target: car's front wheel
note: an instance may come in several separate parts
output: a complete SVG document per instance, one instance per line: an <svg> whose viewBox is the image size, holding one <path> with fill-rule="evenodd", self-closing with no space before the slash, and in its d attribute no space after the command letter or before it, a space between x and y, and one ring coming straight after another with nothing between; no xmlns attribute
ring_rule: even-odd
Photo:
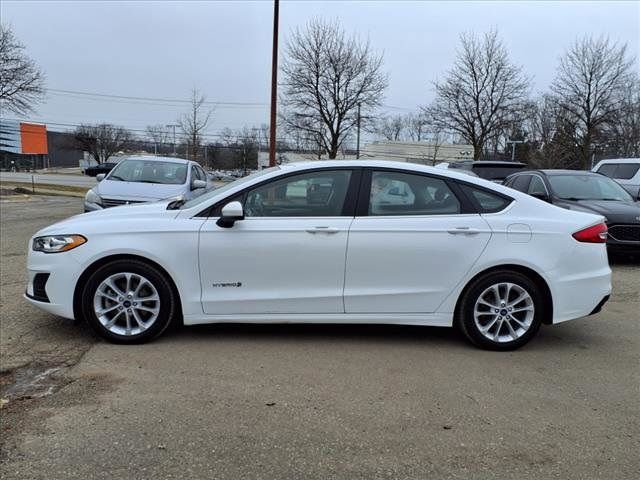
<svg viewBox="0 0 640 480"><path fill-rule="evenodd" d="M458 309L456 321L463 334L474 344L482 348L493 350L511 350L521 347L533 338L539 329L545 314L545 303L543 299L543 293L538 285L528 277L518 272L505 270L492 272L478 278L466 289Z"/></svg>
<svg viewBox="0 0 640 480"><path fill-rule="evenodd" d="M84 316L93 329L102 337L114 343L141 343L149 341L158 336L170 325L176 314L177 304L174 292L165 276L155 268L139 260L116 260L97 269L88 279L82 292L82 307Z"/></svg>

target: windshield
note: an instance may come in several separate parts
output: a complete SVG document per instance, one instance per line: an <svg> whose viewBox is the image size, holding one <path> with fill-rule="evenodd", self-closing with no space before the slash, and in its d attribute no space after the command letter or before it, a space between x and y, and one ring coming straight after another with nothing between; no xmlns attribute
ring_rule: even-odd
<svg viewBox="0 0 640 480"><path fill-rule="evenodd" d="M598 175L550 175L549 181L555 194L562 199L571 200L609 200L632 201L632 197L618 184L614 181L606 177Z"/></svg>
<svg viewBox="0 0 640 480"><path fill-rule="evenodd" d="M106 179L113 181L119 181L162 184L185 184L187 176L187 163L166 162L154 160L146 160L128 159L122 161L115 167L110 172Z"/></svg>
<svg viewBox="0 0 640 480"><path fill-rule="evenodd" d="M218 188L211 190L204 194L192 199L181 206L182 209L186 209L191 208L205 202L211 198L234 188L244 183L272 172L281 169L277 166L264 169L242 178L236 180Z"/></svg>

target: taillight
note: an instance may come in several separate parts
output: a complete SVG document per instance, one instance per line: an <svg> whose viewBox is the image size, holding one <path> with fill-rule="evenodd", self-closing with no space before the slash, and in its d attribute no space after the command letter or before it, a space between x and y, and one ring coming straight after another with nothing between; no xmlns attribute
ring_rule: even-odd
<svg viewBox="0 0 640 480"><path fill-rule="evenodd" d="M605 223L602 223L576 232L572 235L576 240L580 242L593 243L606 243L608 233L608 229Z"/></svg>

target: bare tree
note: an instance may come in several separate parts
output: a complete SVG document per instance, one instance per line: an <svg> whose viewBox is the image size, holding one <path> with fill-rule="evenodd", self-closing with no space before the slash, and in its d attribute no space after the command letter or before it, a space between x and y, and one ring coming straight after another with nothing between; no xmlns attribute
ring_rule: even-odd
<svg viewBox="0 0 640 480"><path fill-rule="evenodd" d="M33 105L42 101L45 93L44 82L44 75L35 62L24 53L25 47L17 39L9 26L0 25L0 107L8 110L17 114L24 114L33 111Z"/></svg>
<svg viewBox="0 0 640 480"><path fill-rule="evenodd" d="M191 91L190 106L188 113L184 114L178 121L181 129L185 137L190 158L197 161L203 133L207 125L214 110L206 108L206 97L195 88Z"/></svg>
<svg viewBox="0 0 640 480"><path fill-rule="evenodd" d="M363 115L375 109L380 105L384 91L388 84L387 75L382 72L383 57L373 52L368 41L363 42L354 36L348 37L338 22L328 22L317 19L309 22L305 28L294 30L286 44L286 57L282 68L284 75L282 104L285 110L283 117L291 129L304 131L316 138L331 159L335 158L347 134L356 125L358 104Z"/></svg>
<svg viewBox="0 0 640 480"><path fill-rule="evenodd" d="M128 148L134 139L132 133L125 128L109 124L101 124L97 125L81 125L74 131L74 136L77 147L89 153L89 155L95 159L98 164L105 162L113 155Z"/></svg>
<svg viewBox="0 0 640 480"><path fill-rule="evenodd" d="M163 145L168 142L168 138L169 134L167 127L158 123L157 125L150 125L146 127L146 131L147 135L151 140L153 142L154 146L155 153L157 153L159 146L161 149Z"/></svg>
<svg viewBox="0 0 640 480"><path fill-rule="evenodd" d="M228 146L234 142L234 139L235 135L233 131L233 130L228 127L225 127L221 130L220 135L220 140L224 145Z"/></svg>
<svg viewBox="0 0 640 480"><path fill-rule="evenodd" d="M427 130L427 119L424 114L420 113L409 113L405 118L405 126L408 137L413 141L419 142L423 140Z"/></svg>
<svg viewBox="0 0 640 480"><path fill-rule="evenodd" d="M444 81L435 83L436 99L428 109L430 116L440 129L456 132L474 147L474 159L480 159L488 139L504 129L510 117L521 109L529 90L529 79L524 76L521 67L514 65L510 60L505 46L499 39L496 31L490 31L481 38L474 34L462 34L461 39L461 48L458 52L456 62Z"/></svg>
<svg viewBox="0 0 640 480"><path fill-rule="evenodd" d="M604 37L597 38L586 37L576 41L560 60L557 75L551 87L553 93L559 106L576 120L576 140L580 147L580 163L583 168L590 168L595 140L600 129L610 122L614 121L622 107L622 98L624 89L631 79L631 68L633 61L627 57L626 44L619 44Z"/></svg>
<svg viewBox="0 0 640 480"><path fill-rule="evenodd" d="M377 120L374 125L374 133L378 136L390 141L399 141L401 138L406 126L406 119L401 115L397 115L393 116L384 116Z"/></svg>

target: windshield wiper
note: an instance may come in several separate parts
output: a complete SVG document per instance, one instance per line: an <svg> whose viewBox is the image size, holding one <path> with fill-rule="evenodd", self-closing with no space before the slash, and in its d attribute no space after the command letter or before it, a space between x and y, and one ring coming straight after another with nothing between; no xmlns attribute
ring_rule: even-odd
<svg viewBox="0 0 640 480"><path fill-rule="evenodd" d="M177 199L179 200L175 200L169 203L166 208L168 210L173 210L178 209L187 202L186 201L185 199Z"/></svg>
<svg viewBox="0 0 640 480"><path fill-rule="evenodd" d="M108 177L109 180L126 181L121 177L117 176L119 175L113 175L113 174Z"/></svg>

